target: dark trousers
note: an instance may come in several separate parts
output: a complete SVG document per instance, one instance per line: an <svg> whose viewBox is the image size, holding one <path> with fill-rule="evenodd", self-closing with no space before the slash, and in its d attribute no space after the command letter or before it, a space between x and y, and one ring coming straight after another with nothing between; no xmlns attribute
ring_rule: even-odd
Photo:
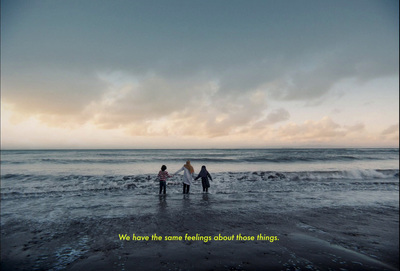
<svg viewBox="0 0 400 271"><path fill-rule="evenodd" d="M202 182L203 192L208 192L208 187L209 189L210 185L209 181L207 177L202 177Z"/></svg>
<svg viewBox="0 0 400 271"><path fill-rule="evenodd" d="M166 194L166 181L160 181L160 187L159 194L161 194L163 190L163 195L164 194Z"/></svg>
<svg viewBox="0 0 400 271"><path fill-rule="evenodd" d="M189 193L190 185L188 185L184 183L183 186L183 194L188 194Z"/></svg>

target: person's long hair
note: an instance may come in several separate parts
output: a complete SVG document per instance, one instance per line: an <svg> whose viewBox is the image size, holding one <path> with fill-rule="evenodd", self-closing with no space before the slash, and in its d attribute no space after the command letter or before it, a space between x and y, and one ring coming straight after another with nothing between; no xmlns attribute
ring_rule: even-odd
<svg viewBox="0 0 400 271"><path fill-rule="evenodd" d="M190 163L189 159L184 166L185 168L189 170L190 173L194 173L194 169Z"/></svg>

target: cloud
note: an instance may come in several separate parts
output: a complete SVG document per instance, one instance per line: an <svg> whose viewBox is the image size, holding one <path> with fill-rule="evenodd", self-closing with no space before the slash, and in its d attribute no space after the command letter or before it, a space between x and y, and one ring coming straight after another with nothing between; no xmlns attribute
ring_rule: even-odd
<svg viewBox="0 0 400 271"><path fill-rule="evenodd" d="M335 122L329 117L324 117L318 121L314 121L308 120L301 124L290 123L286 125L282 126L277 129L277 132L280 137L285 140L293 140L303 142L308 142L314 140L318 142L327 142L331 140L342 139L351 133L356 132L361 132L364 128L363 124L357 124L353 126L344 126L339 124Z"/></svg>
<svg viewBox="0 0 400 271"><path fill-rule="evenodd" d="M212 137L221 136L236 132L263 117L264 112L267 107L265 96L262 92L256 91L249 93L237 93L224 96L219 94L220 87L216 81L203 81L196 78L188 78L184 80L173 80L157 76L153 74L142 77L135 77L125 73L112 73L99 76L107 88L101 96L91 102L82 113L87 116L91 116L88 120L103 129L117 129L122 128L132 135L190 135L198 135L206 137Z"/></svg>
<svg viewBox="0 0 400 271"><path fill-rule="evenodd" d="M105 87L94 75L86 74L81 74L76 72L56 71L52 71L45 68L38 68L22 74L12 74L6 73L2 80L2 103L12 106L15 113L20 119L35 116L42 120L45 123L54 126L62 126L68 123L83 124L91 117L84 114L85 109L89 103L104 93Z"/></svg>
<svg viewBox="0 0 400 271"><path fill-rule="evenodd" d="M389 127L384 130L383 130L381 134L384 135L389 135L397 133L398 135L399 131L399 124L395 124L390 126Z"/></svg>
<svg viewBox="0 0 400 271"><path fill-rule="evenodd" d="M288 120L290 118L290 114L287 110L283 108L280 108L273 111L267 115L267 116L253 124L253 125L252 129L257 130L264 129L269 126L274 124Z"/></svg>
<svg viewBox="0 0 400 271"><path fill-rule="evenodd" d="M274 98L279 100L312 102L320 99L326 97L335 85L347 79L355 79L363 83L382 77L395 75L398 74L398 61L378 51L365 52L365 55L357 52L357 48L341 48L340 49L330 48L307 55L299 62L289 62L284 66L287 68L271 80L263 82L261 86Z"/></svg>
<svg viewBox="0 0 400 271"><path fill-rule="evenodd" d="M4 20L9 23L2 33L7 38L3 40L2 55L3 78L19 74L10 86L3 88L6 99L23 104L18 109L39 113L44 112L77 112L91 100L92 88L103 91L93 84L99 83L93 75L96 70L123 70L140 77L152 73L159 78L164 78L185 84L187 78L208 82L217 80L220 88L218 94L222 97L237 93L251 93L257 90L262 91L271 99L312 102L325 97L336 83L348 78L355 78L361 81L369 80L398 73L398 16L384 4L366 4L359 8L359 3L343 3L328 6L317 1L312 3L314 12L310 12L310 5L298 4L289 7L284 3L261 2L247 3L236 2L228 6L212 1L184 5L176 3L158 3L156 10L153 3L137 3L111 4L103 1L95 7L84 0L76 9L76 3L54 3L50 6L42 3L35 3L34 7L5 5ZM21 95L25 95L31 104L23 103ZM42 95L49 100L48 104L42 104ZM21 92L20 80L25 81ZM29 90L25 88L27 83L31 84ZM62 21L73 16L74 20ZM73 100L74 107L67 102ZM18 8L24 11L19 15ZM91 14L89 23L87 14Z"/></svg>
<svg viewBox="0 0 400 271"><path fill-rule="evenodd" d="M365 130L365 125L362 123L357 123L357 124L349 126L344 126L344 127L347 131L348 133L352 133L361 132Z"/></svg>
<svg viewBox="0 0 400 271"><path fill-rule="evenodd" d="M41 78L32 75L34 81L24 80L19 81L11 77L6 80L4 98L4 103L12 106L14 114L14 120L33 117L52 127L75 127L89 123L93 124L102 129L124 129L131 135L156 135L160 134L173 135L177 134L188 135L201 135L207 137L220 136L236 132L245 128L263 117L267 107L265 93L259 90L226 93L222 92L219 82L197 74L183 78L170 78L162 77L154 73L139 75L120 71L99 73L95 78L86 78L82 75L74 75L70 79L67 75L49 72ZM168 126L173 124L173 128Z"/></svg>
<svg viewBox="0 0 400 271"><path fill-rule="evenodd" d="M398 143L399 141L399 123L392 125L388 127L381 132L381 136L382 135L384 139L388 139L394 141Z"/></svg>
<svg viewBox="0 0 400 271"><path fill-rule="evenodd" d="M284 124L291 116L285 108L291 108L291 115L298 117L304 112L300 105L319 105L330 100L334 88L348 78L361 85L369 80L391 75L398 76L398 15L389 4L367 3L360 8L359 3L345 1L332 5L316 1L309 5L299 3L289 6L278 1L235 2L228 6L217 1L204 1L184 4L180 2L162 3L138 2L114 4L102 0L95 8L90 2L84 2L23 5L5 5L4 14L5 27L2 36L2 104L12 105L14 122L32 117L49 126L75 128L91 125L104 130L123 130L132 136L171 136L215 138L253 133L269 135L274 127L283 138L307 140L350 137L365 130L364 123L340 125L328 118L317 121L307 121L302 124ZM269 105L278 104L279 109L268 113ZM300 106L292 107L286 104L299 102ZM319 108L321 116L327 114ZM381 136L392 134L388 131Z"/></svg>
<svg viewBox="0 0 400 271"><path fill-rule="evenodd" d="M43 123L55 127L78 128L82 125L93 125L99 129L109 130L118 129L132 136L165 136L215 138L233 135L248 135L252 134L263 137L271 134L272 126L290 119L290 114L285 108L280 108L268 113L268 90L260 87L245 91L228 91L221 87L221 80L212 80L206 75L202 73L182 78L173 78L163 77L155 73L135 74L125 71L98 73L95 79L91 78L84 80L82 85L77 81L58 85L54 82L50 81L43 84L43 89L37 87L31 92L22 92L27 96L7 93L6 103L13 104L13 111L16 116L34 116ZM307 121L302 124L291 123L279 127L276 131L278 136L285 140L294 140L307 141L314 140L325 141L331 138L344 138L352 134L358 134L366 128L362 122L354 125L339 125L330 118L326 117L319 121ZM46 89L47 85L56 86L60 93ZM30 95L40 94L29 103ZM85 86L84 82L93 82ZM77 86L69 89L68 86ZM274 102L269 98L270 103Z"/></svg>
<svg viewBox="0 0 400 271"><path fill-rule="evenodd" d="M268 115L266 119L266 124L273 124L284 121L288 120L290 117L290 115L288 111L282 108L281 108L274 111L269 114Z"/></svg>

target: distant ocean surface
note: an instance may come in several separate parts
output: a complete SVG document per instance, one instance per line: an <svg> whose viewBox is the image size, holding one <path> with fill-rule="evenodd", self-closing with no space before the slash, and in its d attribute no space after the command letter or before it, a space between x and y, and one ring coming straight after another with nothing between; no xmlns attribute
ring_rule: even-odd
<svg viewBox="0 0 400 271"><path fill-rule="evenodd" d="M161 166L165 164L170 172L178 170L189 159L198 173L202 165L206 165L210 172L220 173L225 172L270 171L333 171L378 170L398 169L399 157L399 149L215 149L169 150L163 149L161 150L57 150L1 151L1 157L2 175L11 174L38 174L49 175L69 174L100 175L154 174L158 172Z"/></svg>
<svg viewBox="0 0 400 271"><path fill-rule="evenodd" d="M206 165L213 178L210 190L211 194L229 195L240 194L254 198L258 195L266 194L270 198L283 193L287 196L287 200L312 196L329 205L339 198L344 205L367 202L374 204L387 204L398 207L399 177L399 149L393 149L231 149L181 150L28 150L2 150L1 155L1 212L2 224L9 219L34 219L52 220L69 213L72 217L86 215L87 211L101 215L109 215L131 200L145 196L158 194L157 174L163 164L167 165L167 171L171 174L181 168L187 159L191 161L196 173L200 171L202 165ZM168 180L167 195L181 195L181 175ZM201 193L201 185L198 180L191 189L192 194ZM297 205L308 204L304 202Z"/></svg>

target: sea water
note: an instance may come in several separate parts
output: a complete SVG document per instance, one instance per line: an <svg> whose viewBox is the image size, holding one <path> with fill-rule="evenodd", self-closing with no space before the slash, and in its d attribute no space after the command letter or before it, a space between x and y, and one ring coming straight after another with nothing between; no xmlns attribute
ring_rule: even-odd
<svg viewBox="0 0 400 271"><path fill-rule="evenodd" d="M78 219L89 216L110 217L135 214L146 211L146 206L150 206L158 192L157 174L163 164L167 166L167 171L171 174L180 169L187 160L191 161L196 173L200 171L202 165L206 165L213 179L209 190L213 201L231 200L254 201L262 202L264 207L279 212L280 208L292 209L309 207L317 202L321 206L388 206L399 209L399 148L389 149L266 149L142 150L5 150L1 151L1 225L13 221L59 221L65 219ZM167 193L171 201L180 200L182 176L178 174L168 180ZM191 188L191 195L202 194L201 181L196 181Z"/></svg>
<svg viewBox="0 0 400 271"><path fill-rule="evenodd" d="M199 150L187 149L181 150L159 149L151 150L57 150L1 151L1 158L2 176L8 174L63 175L67 174L92 175L106 175L149 174L156 173L164 163L170 172L177 170L189 159L198 173L202 165L206 165L210 172L220 173L225 172L270 171L337 171L398 169L399 155L399 149L211 149Z"/></svg>

